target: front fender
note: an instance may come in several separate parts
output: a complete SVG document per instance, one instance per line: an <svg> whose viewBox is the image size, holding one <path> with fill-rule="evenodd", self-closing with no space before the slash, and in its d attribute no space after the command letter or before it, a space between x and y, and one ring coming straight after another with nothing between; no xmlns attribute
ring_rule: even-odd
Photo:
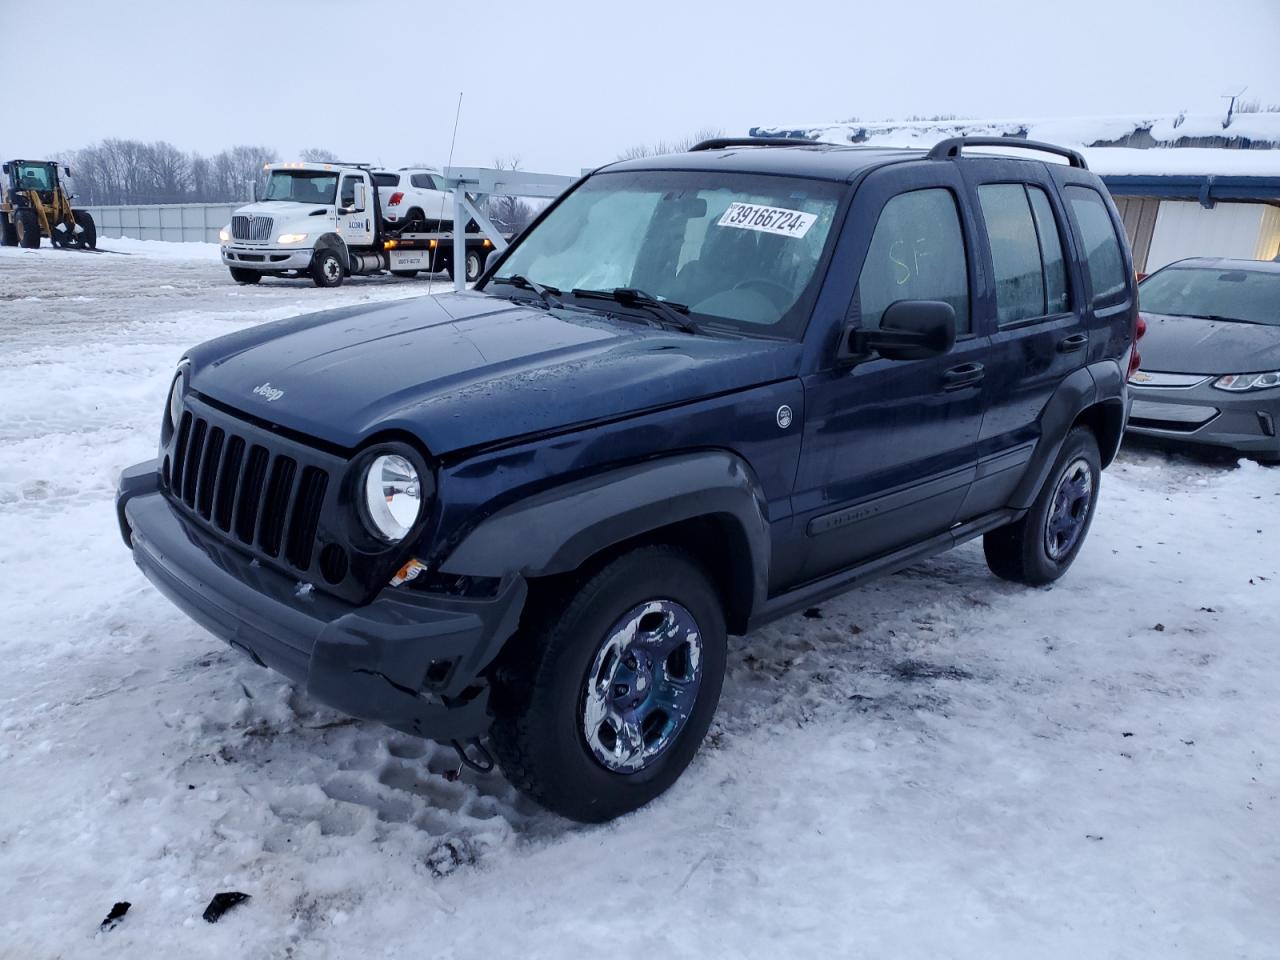
<svg viewBox="0 0 1280 960"><path fill-rule="evenodd" d="M530 578L570 572L604 549L672 524L703 517L727 517L739 528L751 562L751 609L757 608L767 596L770 546L765 497L749 465L737 455L722 451L703 451L642 462L552 488L507 507L478 524L441 564L442 573L496 578L515 573Z"/></svg>

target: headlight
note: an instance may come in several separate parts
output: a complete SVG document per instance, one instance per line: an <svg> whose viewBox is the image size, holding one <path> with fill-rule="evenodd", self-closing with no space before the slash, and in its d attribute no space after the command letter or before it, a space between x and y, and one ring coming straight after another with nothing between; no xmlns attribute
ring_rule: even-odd
<svg viewBox="0 0 1280 960"><path fill-rule="evenodd" d="M219 230L219 241L223 244L229 244L232 238L228 227L224 227Z"/></svg>
<svg viewBox="0 0 1280 960"><path fill-rule="evenodd" d="M287 233L277 236L277 242L281 244L291 244L303 241L307 238L307 234L291 233Z"/></svg>
<svg viewBox="0 0 1280 960"><path fill-rule="evenodd" d="M1271 372L1229 375L1220 377L1214 381L1213 386L1219 389L1236 392L1270 388L1280 386L1280 371Z"/></svg>
<svg viewBox="0 0 1280 960"><path fill-rule="evenodd" d="M183 406L184 380L184 373L186 362L185 360L179 367L172 384L168 400L167 413L170 429L176 429L181 420Z"/></svg>
<svg viewBox="0 0 1280 960"><path fill-rule="evenodd" d="M364 481L366 518L374 534L387 541L398 542L404 538L417 520L422 507L422 486L417 470L405 457L393 454L383 454L374 458L367 469Z"/></svg>

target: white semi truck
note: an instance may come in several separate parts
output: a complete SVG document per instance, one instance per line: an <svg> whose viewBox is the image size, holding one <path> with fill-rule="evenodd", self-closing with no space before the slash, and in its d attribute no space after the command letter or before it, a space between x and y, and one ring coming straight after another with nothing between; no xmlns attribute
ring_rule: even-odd
<svg viewBox="0 0 1280 960"><path fill-rule="evenodd" d="M318 287L338 287L347 276L387 273L410 277L421 271L445 271L454 276L453 219L402 219L392 225L385 221L374 169L366 164L289 162L268 164L266 187L260 199L235 211L231 223L220 231L222 260L237 283L256 284L262 277L309 276ZM465 234L465 280L478 279L494 243L477 230Z"/></svg>

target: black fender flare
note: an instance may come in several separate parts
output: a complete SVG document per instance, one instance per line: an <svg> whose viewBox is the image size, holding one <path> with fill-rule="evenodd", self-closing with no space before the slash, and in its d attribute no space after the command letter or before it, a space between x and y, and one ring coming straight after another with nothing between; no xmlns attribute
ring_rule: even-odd
<svg viewBox="0 0 1280 960"><path fill-rule="evenodd" d="M571 572L602 550L673 524L704 517L725 516L738 528L750 562L751 578L750 610L757 609L767 597L771 543L765 496L752 470L744 460L729 452L714 450L674 455L629 465L557 486L503 508L477 525L446 558L439 569L446 574L499 577L515 574L528 578Z"/></svg>
<svg viewBox="0 0 1280 960"><path fill-rule="evenodd" d="M1094 404L1097 396L1097 385L1087 366L1076 369L1059 384L1040 414L1041 439L1021 480L1014 492L1009 506L1018 509L1028 509L1039 493L1070 429L1082 413Z"/></svg>
<svg viewBox="0 0 1280 960"><path fill-rule="evenodd" d="M338 233L329 232L318 237L313 247L313 256L321 250L332 249L336 251L347 272L351 272L350 252L345 241Z"/></svg>

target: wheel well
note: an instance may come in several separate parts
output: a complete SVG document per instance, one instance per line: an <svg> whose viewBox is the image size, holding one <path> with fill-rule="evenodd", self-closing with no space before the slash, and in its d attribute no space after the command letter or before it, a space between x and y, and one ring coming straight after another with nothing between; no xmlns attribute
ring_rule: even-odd
<svg viewBox="0 0 1280 960"><path fill-rule="evenodd" d="M688 552L705 570L722 600L727 628L731 634L745 634L751 613L753 576L750 548L745 531L731 514L708 514L660 527L608 546L587 559L572 573L541 578L530 583L531 593L542 593L569 590L618 557L636 548L656 544L668 544Z"/></svg>
<svg viewBox="0 0 1280 960"><path fill-rule="evenodd" d="M1071 426L1081 425L1088 427L1095 435L1101 456L1101 464L1104 469L1112 462L1119 448L1123 433L1124 411L1123 402L1118 399L1113 399L1094 404L1081 412Z"/></svg>

